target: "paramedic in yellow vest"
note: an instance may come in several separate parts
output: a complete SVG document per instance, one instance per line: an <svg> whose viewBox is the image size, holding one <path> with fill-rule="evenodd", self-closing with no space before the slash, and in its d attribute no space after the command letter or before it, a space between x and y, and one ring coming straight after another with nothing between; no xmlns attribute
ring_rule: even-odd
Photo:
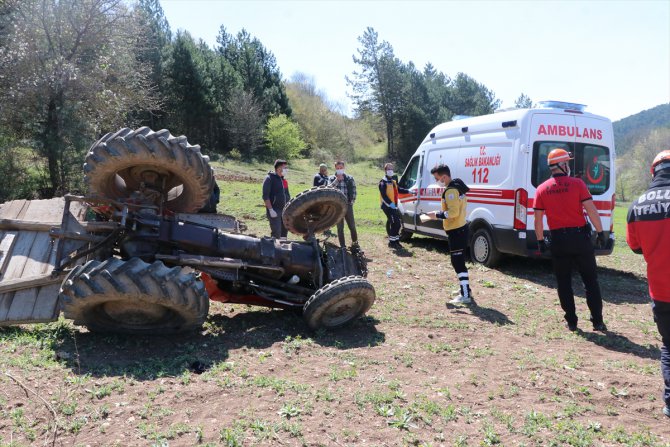
<svg viewBox="0 0 670 447"><path fill-rule="evenodd" d="M438 185L445 188L441 198L441 205L442 211L434 211L427 213L431 220L441 219L448 238L451 262L459 280L460 288L460 295L451 301L452 304L470 304L472 300L472 295L469 283L469 274L465 262L465 252L468 242L468 227L466 220L467 193L469 189L461 179L452 179L449 167L443 164L431 169L431 173Z"/></svg>
<svg viewBox="0 0 670 447"><path fill-rule="evenodd" d="M387 217L386 228L388 239L388 246L395 249L401 248L399 237L400 230L402 226L401 219L401 214L398 208L398 197L399 193L408 194L413 194L413 191L399 187L394 173L392 163L386 163L384 166L385 175L379 183L379 187L381 204L381 208Z"/></svg>

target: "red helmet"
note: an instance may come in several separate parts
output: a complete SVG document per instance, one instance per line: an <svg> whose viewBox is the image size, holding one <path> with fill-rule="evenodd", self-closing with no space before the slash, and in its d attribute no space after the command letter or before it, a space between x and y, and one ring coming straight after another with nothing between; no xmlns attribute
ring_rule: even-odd
<svg viewBox="0 0 670 447"><path fill-rule="evenodd" d="M654 177L657 166L665 162L670 162L670 150L664 150L657 154L652 163L651 168L651 173ZM670 163L667 163L669 164L663 167L670 167ZM663 168L658 168L661 169Z"/></svg>
<svg viewBox="0 0 670 447"><path fill-rule="evenodd" d="M549 166L555 165L562 162L566 162L572 159L571 155L565 150L560 148L556 148L551 150L547 158L547 162Z"/></svg>

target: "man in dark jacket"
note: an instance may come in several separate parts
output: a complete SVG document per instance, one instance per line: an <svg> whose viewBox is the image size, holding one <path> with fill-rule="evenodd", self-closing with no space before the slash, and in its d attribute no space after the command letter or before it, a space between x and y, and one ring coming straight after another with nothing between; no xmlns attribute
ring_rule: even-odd
<svg viewBox="0 0 670 447"><path fill-rule="evenodd" d="M275 238L282 238L287 236L287 230L283 223L282 212L285 205L290 199L288 184L285 178L288 173L288 161L277 159L274 164L274 172L270 171L263 182L262 191L262 196L266 209L266 215L270 224L271 236Z"/></svg>
<svg viewBox="0 0 670 447"><path fill-rule="evenodd" d="M326 186L329 184L329 178L327 170L327 165L322 163L319 168L319 172L314 176L313 183L313 187Z"/></svg>
<svg viewBox="0 0 670 447"><path fill-rule="evenodd" d="M357 194L355 181L353 177L345 174L345 164L342 160L335 163L336 174L329 179L329 186L336 188L346 196L348 205L344 220L337 224L338 238L340 247L345 247L344 224L345 220L350 231L353 248L358 248L357 234L354 215L353 206L355 202Z"/></svg>
<svg viewBox="0 0 670 447"><path fill-rule="evenodd" d="M661 356L661 369L665 386L663 397L665 405L663 409L665 416L670 417L670 275L668 275L668 266L670 266L670 239L668 235L670 231L670 150L666 150L659 153L653 161L651 170L653 179L649 189L630 205L627 221L627 243L633 251L643 255L647 265L647 272L649 292L654 319L662 339Z"/></svg>
<svg viewBox="0 0 670 447"><path fill-rule="evenodd" d="M386 228L388 239L388 247L395 249L403 248L399 242L402 223L402 216L398 208L399 193L408 194L413 194L413 192L407 189L399 187L397 183L397 178L394 174L392 163L385 163L384 168L385 175L380 181L378 185L380 196L381 208L387 217Z"/></svg>

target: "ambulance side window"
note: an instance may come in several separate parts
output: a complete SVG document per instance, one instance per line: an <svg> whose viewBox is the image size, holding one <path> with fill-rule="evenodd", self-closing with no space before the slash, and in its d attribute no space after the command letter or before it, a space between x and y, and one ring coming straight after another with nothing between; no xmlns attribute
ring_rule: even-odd
<svg viewBox="0 0 670 447"><path fill-rule="evenodd" d="M547 164L548 153L552 150L558 148L564 149L572 154L573 150L573 143L543 141L541 142L535 142L533 146L532 172L531 179L532 185L536 188L550 177L550 170Z"/></svg>
<svg viewBox="0 0 670 447"><path fill-rule="evenodd" d="M403 188L409 189L415 185L417 181L418 177L419 167L419 163L420 157L416 156L410 161L398 183L399 186Z"/></svg>

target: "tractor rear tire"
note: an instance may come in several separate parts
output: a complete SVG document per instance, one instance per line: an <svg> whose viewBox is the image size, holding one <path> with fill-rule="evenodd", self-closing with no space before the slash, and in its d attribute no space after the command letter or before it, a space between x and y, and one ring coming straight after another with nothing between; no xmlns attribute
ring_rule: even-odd
<svg viewBox="0 0 670 447"><path fill-rule="evenodd" d="M111 332L148 335L174 333L198 329L207 317L209 302L203 283L195 278L195 274L183 272L181 267L168 268L160 261L149 264L136 257L126 261L114 258L104 261L92 260L82 266L77 266L68 276L61 287L60 296L62 309L66 318L73 319L75 324L83 325L93 332Z"/></svg>
<svg viewBox="0 0 670 447"><path fill-rule="evenodd" d="M153 171L163 176L166 181L164 191L167 195L166 208L174 212L198 212L210 199L214 186L214 176L207 157L202 155L198 145L190 145L185 136L175 137L167 130L153 131L147 127L142 127L136 130L125 128L113 133L109 133L93 144L86 156L84 165L85 181L91 194L105 198L117 200L129 197L131 193L139 189L143 171Z"/></svg>
<svg viewBox="0 0 670 447"><path fill-rule="evenodd" d="M370 309L376 298L374 287L365 278L358 276L349 276L334 281L317 290L315 294L311 296L304 306L303 316L310 328L314 330L322 328L333 329L342 326L363 315Z"/></svg>
<svg viewBox="0 0 670 447"><path fill-rule="evenodd" d="M331 228L343 219L347 211L347 198L337 189L326 186L319 186L307 190L299 194L288 202L284 207L282 215L284 226L292 233L297 235L306 236L309 232L310 226L315 234L323 232Z"/></svg>

